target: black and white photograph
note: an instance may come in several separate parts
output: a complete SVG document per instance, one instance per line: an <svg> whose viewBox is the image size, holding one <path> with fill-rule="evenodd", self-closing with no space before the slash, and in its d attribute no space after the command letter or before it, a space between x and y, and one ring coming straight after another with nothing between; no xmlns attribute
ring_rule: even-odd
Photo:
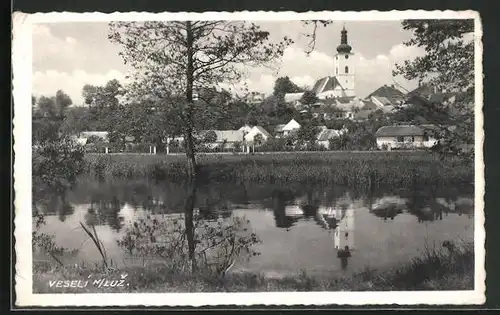
<svg viewBox="0 0 500 315"><path fill-rule="evenodd" d="M447 304L478 304L484 302L484 190L482 92L482 32L477 11L326 12L289 12L201 13L14 13L13 24L14 150L16 267L15 286L18 306L194 305Z"/></svg>

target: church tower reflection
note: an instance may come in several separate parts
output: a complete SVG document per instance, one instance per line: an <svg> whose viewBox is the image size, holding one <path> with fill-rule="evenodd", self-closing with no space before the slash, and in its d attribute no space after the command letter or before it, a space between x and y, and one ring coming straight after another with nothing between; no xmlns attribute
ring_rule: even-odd
<svg viewBox="0 0 500 315"><path fill-rule="evenodd" d="M355 227L354 222L354 210L352 206L351 206L346 209L336 209L336 216L339 221L335 229L334 236L334 245L337 252L337 256L341 261L341 265L342 269L346 269L348 264L348 260L351 256L351 252L355 249L354 242L354 231Z"/></svg>

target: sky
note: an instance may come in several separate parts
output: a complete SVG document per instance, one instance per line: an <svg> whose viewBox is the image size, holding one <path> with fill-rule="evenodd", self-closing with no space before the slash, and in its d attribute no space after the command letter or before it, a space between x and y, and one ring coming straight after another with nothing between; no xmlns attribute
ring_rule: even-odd
<svg viewBox="0 0 500 315"><path fill-rule="evenodd" d="M403 46L403 42L411 38L411 33L402 29L400 21L337 21L326 27L318 28L315 50L307 57L306 52L309 40L303 35L312 31L312 26L305 26L300 21L278 22L264 21L255 23L270 32L270 41L279 41L285 36L291 37L296 42L287 48L277 70L265 68L246 68L246 76L243 82L236 83L236 87L245 82L249 90L268 94L272 93L274 82L278 77L289 76L293 82L303 87L312 87L316 80L328 75L334 75L333 58L340 41L340 32L344 24L348 32L348 41L353 49L356 70L356 96L363 98L380 86L394 84L392 73L395 63L401 63L405 60L414 58L422 53L419 48ZM81 90L85 84L104 85L108 80L115 79L124 82L128 70L119 55L120 47L107 39L108 23L95 22L60 23L36 24L33 30L33 95L53 96L60 88L71 97L75 105L82 104ZM415 88L416 83L396 77L396 83L408 90Z"/></svg>

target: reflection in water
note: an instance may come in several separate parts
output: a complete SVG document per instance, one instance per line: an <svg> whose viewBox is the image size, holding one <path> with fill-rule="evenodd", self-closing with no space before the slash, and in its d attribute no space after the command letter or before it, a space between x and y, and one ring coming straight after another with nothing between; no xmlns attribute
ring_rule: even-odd
<svg viewBox="0 0 500 315"><path fill-rule="evenodd" d="M289 229L294 223L298 221L302 213L299 207L294 205L287 205L287 202L289 202L294 198L289 194L279 190L275 190L272 196L274 217L276 223L276 227Z"/></svg>
<svg viewBox="0 0 500 315"><path fill-rule="evenodd" d="M82 221L88 225L100 226L99 233L112 245L115 237L121 237L129 223L137 222L138 218L150 215L157 218L179 217L189 232L183 240L183 247L187 257L189 252L197 251L202 245L195 243L204 239L196 235L197 218L213 224L220 222L229 223L232 218L241 214L248 216L259 237L263 235L263 244L258 246L264 253L251 268L259 271L261 267L276 271L286 271L285 265L306 265L311 261L312 268L337 268L352 272L372 262L382 265L417 254L423 238L442 241L441 236L456 232L461 235L469 234L471 224L467 217L473 217L474 203L471 193L461 193L456 190L442 190L423 189L412 191L397 190L391 191L371 191L364 194L338 186L330 187L307 187L292 183L286 187L275 185L247 185L243 184L198 186L194 185L180 185L166 182L124 181L119 183L101 182L81 183L73 190L64 195L48 195L36 200L35 207L44 213L50 221L46 228L58 236L58 240L64 246L64 231L70 231ZM434 221L435 224L426 224L426 229L419 228L423 224L408 224ZM84 241L75 236L75 247ZM389 253L392 258L385 258ZM67 243L71 249L73 244Z"/></svg>

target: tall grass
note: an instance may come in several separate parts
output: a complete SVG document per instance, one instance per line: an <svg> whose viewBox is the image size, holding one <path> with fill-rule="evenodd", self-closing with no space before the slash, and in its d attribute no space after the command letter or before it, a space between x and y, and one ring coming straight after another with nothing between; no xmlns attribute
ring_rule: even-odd
<svg viewBox="0 0 500 315"><path fill-rule="evenodd" d="M213 182L299 182L337 184L360 187L396 186L409 187L413 185L439 185L456 184L473 181L473 167L457 159L439 160L428 154L378 152L374 153L326 153L255 155L199 155L198 160L199 180ZM185 158L181 156L149 155L87 155L86 160L86 172L92 176L103 179L110 178L135 178L168 179L174 181L182 181L185 177Z"/></svg>

